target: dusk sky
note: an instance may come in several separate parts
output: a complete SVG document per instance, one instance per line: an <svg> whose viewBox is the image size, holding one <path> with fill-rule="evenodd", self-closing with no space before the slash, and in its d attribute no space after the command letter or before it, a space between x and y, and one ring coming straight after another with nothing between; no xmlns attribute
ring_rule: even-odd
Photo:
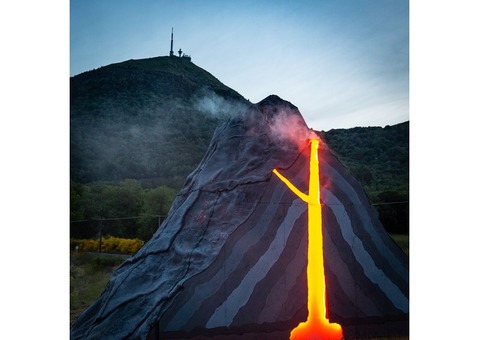
<svg viewBox="0 0 480 340"><path fill-rule="evenodd" d="M170 37L172 26L174 30L174 52L180 49L192 57L192 62L207 71L254 103L258 102L270 94L275 94L297 106L311 128L328 131L333 128L349 128L357 126L381 126L397 124L409 120L409 4L407 0L241 1L196 1L188 0L180 1L70 0L70 76L117 62L168 55L170 48Z"/></svg>

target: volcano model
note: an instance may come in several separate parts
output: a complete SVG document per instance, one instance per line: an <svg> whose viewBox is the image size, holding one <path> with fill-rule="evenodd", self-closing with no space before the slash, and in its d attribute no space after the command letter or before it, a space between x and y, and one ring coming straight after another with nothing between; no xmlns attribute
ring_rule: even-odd
<svg viewBox="0 0 480 340"><path fill-rule="evenodd" d="M308 228L316 227L308 218L308 206L301 197L309 194L311 139L318 140L318 136L308 128L296 107L275 96L269 96L217 128L205 156L179 193L167 217L151 240L137 253L116 270L100 298L81 315L70 331L72 339L257 339L288 339L292 330L309 317L308 296L315 287L308 287L307 273L310 253ZM317 227L322 236L326 318L331 322L339 324L346 339L367 336L408 335L408 259L385 231L361 186L330 152L326 144L320 140L318 144L318 162L322 220ZM296 187L297 193L293 192L273 172L275 168Z"/></svg>

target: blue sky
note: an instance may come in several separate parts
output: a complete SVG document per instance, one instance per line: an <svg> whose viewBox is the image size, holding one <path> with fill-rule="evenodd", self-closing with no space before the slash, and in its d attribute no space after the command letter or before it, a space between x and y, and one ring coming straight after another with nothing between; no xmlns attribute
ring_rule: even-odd
<svg viewBox="0 0 480 340"><path fill-rule="evenodd" d="M171 27L174 27L174 52L180 48L191 56L194 63L207 71L254 103L271 94L276 94L297 106L310 127L319 130L360 126L382 126L395 124L409 120L409 5L407 0L388 0L244 1L188 0L180 1L70 0L70 76L113 63L127 60L169 55Z"/></svg>

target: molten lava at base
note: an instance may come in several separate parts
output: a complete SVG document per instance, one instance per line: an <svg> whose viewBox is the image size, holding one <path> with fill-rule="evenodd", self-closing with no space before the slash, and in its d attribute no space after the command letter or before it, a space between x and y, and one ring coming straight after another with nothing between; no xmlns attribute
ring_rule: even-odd
<svg viewBox="0 0 480 340"><path fill-rule="evenodd" d="M318 319L310 318L305 322L300 323L296 328L291 331L290 336L290 340L339 340L343 338L343 334L342 329L340 325L335 323L329 323L327 319L322 320Z"/></svg>
<svg viewBox="0 0 480 340"><path fill-rule="evenodd" d="M301 340L339 340L343 338L343 332L341 326L335 323L330 323L327 317L327 313L325 300L326 294L323 252L322 217L322 213L320 201L320 187L318 157L318 139L310 139L310 160L309 195L305 194L298 189L286 178L275 169L273 171L295 194L308 204L308 254L307 273L308 295L308 316L307 321L299 324L290 334L290 339Z"/></svg>

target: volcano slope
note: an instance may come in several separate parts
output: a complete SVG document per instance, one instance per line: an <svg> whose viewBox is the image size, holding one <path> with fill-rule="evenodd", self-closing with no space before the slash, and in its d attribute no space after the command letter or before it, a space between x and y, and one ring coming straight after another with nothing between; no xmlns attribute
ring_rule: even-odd
<svg viewBox="0 0 480 340"><path fill-rule="evenodd" d="M288 339L290 331L307 318L307 206L271 172L275 167L301 191L308 192L309 166L309 139L319 137L305 123L297 107L275 96L269 96L217 128L204 158L188 178L166 218L150 241L136 254L121 265L112 276L100 298L81 315L71 330L71 339L97 338L106 339L134 338L147 339L191 338L246 339L259 338ZM323 217L323 229L327 308L330 321L341 324L346 339L367 336L408 335L408 259L383 229L373 208L357 180L351 176L329 150L325 143L321 142L318 153Z"/></svg>

